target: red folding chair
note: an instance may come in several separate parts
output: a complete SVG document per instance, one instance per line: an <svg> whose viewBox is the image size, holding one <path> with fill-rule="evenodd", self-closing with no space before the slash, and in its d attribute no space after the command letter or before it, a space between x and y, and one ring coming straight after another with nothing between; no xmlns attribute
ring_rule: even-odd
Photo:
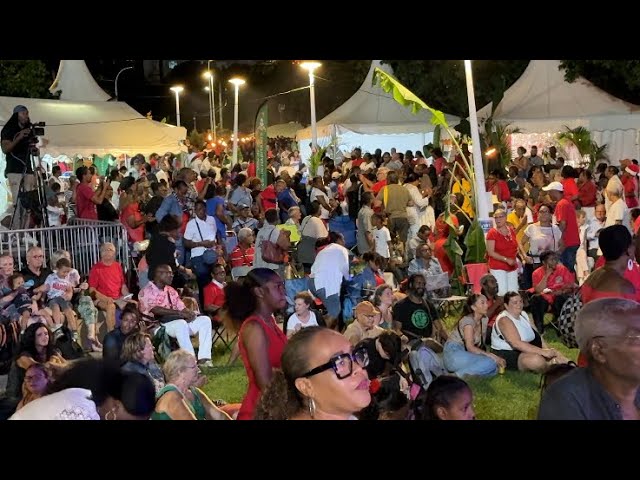
<svg viewBox="0 0 640 480"><path fill-rule="evenodd" d="M480 281L483 276L489 273L488 263L477 263L475 264L464 264L464 270L465 282L467 286L467 289L471 289L472 293L477 294L481 292L481 286Z"/></svg>

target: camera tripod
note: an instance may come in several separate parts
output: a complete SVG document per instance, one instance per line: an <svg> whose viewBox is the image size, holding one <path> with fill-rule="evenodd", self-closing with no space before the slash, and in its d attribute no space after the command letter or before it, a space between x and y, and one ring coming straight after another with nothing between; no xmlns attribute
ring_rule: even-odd
<svg viewBox="0 0 640 480"><path fill-rule="evenodd" d="M16 197L13 201L14 203L14 210L11 219L10 225L13 229L14 221L20 205L22 209L27 215L29 211L33 212L36 218L36 223L40 223L42 227L48 227L47 202L46 197L44 180L39 169L41 164L40 156L36 149L29 152L30 162L35 180L35 188L31 191L26 191L25 186L25 179L27 175L27 163L23 162L25 164Z"/></svg>

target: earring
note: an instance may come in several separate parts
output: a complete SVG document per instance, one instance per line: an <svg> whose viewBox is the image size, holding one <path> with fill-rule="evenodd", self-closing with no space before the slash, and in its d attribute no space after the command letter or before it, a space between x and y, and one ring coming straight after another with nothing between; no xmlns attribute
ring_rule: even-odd
<svg viewBox="0 0 640 480"><path fill-rule="evenodd" d="M628 260L628 270L631 271L633 270L634 262L630 257Z"/></svg>
<svg viewBox="0 0 640 480"><path fill-rule="evenodd" d="M117 418L117 416L115 412L115 407L113 408L105 414L105 420L116 420ZM110 419L109 416L109 414L112 414L113 416L114 417Z"/></svg>
<svg viewBox="0 0 640 480"><path fill-rule="evenodd" d="M315 412L316 408L314 400L311 398L310 397L308 402L309 414L312 420L315 416Z"/></svg>

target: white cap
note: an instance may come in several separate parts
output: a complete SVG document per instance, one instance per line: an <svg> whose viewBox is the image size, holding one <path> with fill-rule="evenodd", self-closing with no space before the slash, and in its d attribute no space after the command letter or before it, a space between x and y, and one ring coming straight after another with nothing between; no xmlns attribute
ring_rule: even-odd
<svg viewBox="0 0 640 480"><path fill-rule="evenodd" d="M562 183L555 181L550 183L547 187L543 187L542 190L545 191L550 191L554 190L556 191L563 192L564 190Z"/></svg>

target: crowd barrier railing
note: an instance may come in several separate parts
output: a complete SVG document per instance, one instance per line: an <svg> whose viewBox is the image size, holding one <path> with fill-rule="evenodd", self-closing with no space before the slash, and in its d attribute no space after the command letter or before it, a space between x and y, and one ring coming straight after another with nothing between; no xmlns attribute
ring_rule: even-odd
<svg viewBox="0 0 640 480"><path fill-rule="evenodd" d="M16 269L20 270L26 266L26 252L31 246L36 245L42 248L45 260L45 265L50 267L49 260L52 254L58 250L65 250L70 253L73 267L83 276L88 275L90 268L100 260L100 244L111 241L116 247L116 259L122 264L125 274L130 267L129 252L126 228L119 222L110 222L73 218L69 224L57 227L0 231L0 254L7 253L13 257Z"/></svg>

